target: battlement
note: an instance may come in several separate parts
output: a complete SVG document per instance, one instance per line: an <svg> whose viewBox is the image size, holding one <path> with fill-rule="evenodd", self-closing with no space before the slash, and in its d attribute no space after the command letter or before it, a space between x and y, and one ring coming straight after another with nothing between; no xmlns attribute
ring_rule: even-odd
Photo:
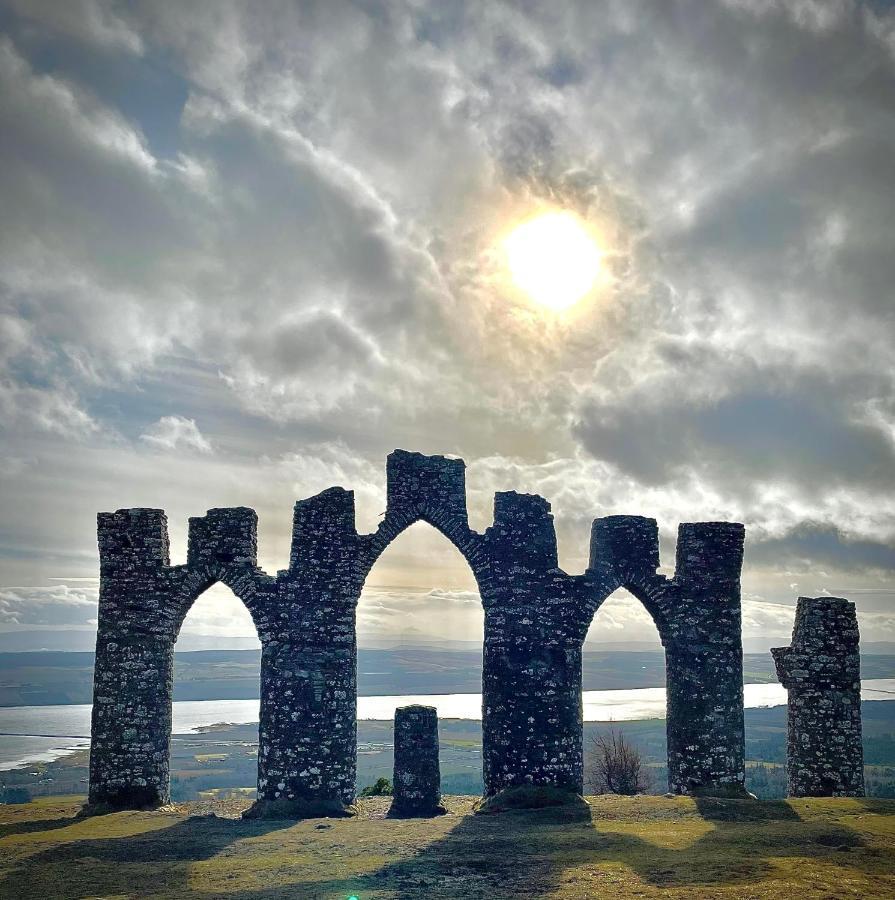
<svg viewBox="0 0 895 900"><path fill-rule="evenodd" d="M296 502L294 508L292 542L290 557L290 569L295 570L304 565L319 565L326 560L331 560L344 554L346 548L354 547L357 539L354 492L340 487L331 487L312 497Z"/></svg>
<svg viewBox="0 0 895 900"><path fill-rule="evenodd" d="M551 569L558 565L557 545L555 527L550 503L539 495L518 493L514 491L496 492L494 499L494 523L488 530L488 538L492 545L512 554L521 562L531 565L538 565Z"/></svg>
<svg viewBox="0 0 895 900"><path fill-rule="evenodd" d="M187 564L191 566L240 564L253 567L257 565L257 515L254 510L246 507L209 509L204 517L190 517L189 523Z"/></svg>
<svg viewBox="0 0 895 900"><path fill-rule="evenodd" d="M653 574L660 565L658 524L655 519L638 516L616 515L595 519L592 525L590 547L589 569L608 568L618 572L627 572L648 575Z"/></svg>
<svg viewBox="0 0 895 900"><path fill-rule="evenodd" d="M443 512L467 519L467 511L465 481L465 462L461 459L451 459L441 455L432 456L395 449L388 457L386 466L387 488L387 507L390 512L425 507L437 508Z"/></svg>
<svg viewBox="0 0 895 900"><path fill-rule="evenodd" d="M134 574L140 571L168 566L170 558L166 515L163 510L150 508L117 509L114 513L98 513L97 518L100 576Z"/></svg>
<svg viewBox="0 0 895 900"><path fill-rule="evenodd" d="M712 589L720 584L739 583L744 547L745 529L742 524L729 522L700 522L696 523L680 523L678 530L676 552L675 583L689 590L703 591Z"/></svg>

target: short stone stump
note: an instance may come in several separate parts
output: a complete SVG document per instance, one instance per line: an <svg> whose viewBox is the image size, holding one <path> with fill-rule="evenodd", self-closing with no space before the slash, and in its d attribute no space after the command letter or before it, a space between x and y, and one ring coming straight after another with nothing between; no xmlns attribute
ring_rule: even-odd
<svg viewBox="0 0 895 900"><path fill-rule="evenodd" d="M389 817L425 817L443 814L446 809L441 805L438 726L437 709L419 704L396 709L394 723L394 749L393 800L389 813Z"/></svg>

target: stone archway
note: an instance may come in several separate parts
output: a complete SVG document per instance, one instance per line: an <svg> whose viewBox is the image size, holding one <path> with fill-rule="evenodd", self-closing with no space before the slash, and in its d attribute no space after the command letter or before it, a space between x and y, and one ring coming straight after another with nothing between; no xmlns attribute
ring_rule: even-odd
<svg viewBox="0 0 895 900"><path fill-rule="evenodd" d="M657 521L636 516L614 516L596 519L592 529L590 563L584 578L581 630L581 641L600 606L620 586L639 600L655 624L666 653L666 725L668 749L669 790L676 793L745 794L745 766L740 586L744 531L742 524L721 522L687 523L679 525L674 578L656 573L660 563Z"/></svg>
<svg viewBox="0 0 895 900"><path fill-rule="evenodd" d="M744 770L739 578L744 527L729 522L680 525L674 579L660 575L656 521L623 515L594 520L588 571L572 577L559 568L551 505L540 496L508 492L495 494L493 523L481 534L468 527L464 461L395 450L387 459L387 512L373 534L357 534L353 493L338 486L295 504L290 567L271 578L256 566L256 513L244 508L214 510L191 521L187 565L170 567L165 514L160 510L123 510L98 516L101 571L90 792L91 802L126 806L167 800L167 735L170 729L170 659L179 625L196 596L217 580L225 582L249 609L262 644L257 813L304 815L340 813L354 798L356 762L356 654L355 610L367 573L389 542L415 521L426 521L447 537L471 565L486 614L483 659L483 762L486 794L520 784L545 784L576 791L582 790L581 652L585 633L600 604L619 586L638 597L654 618L667 653L670 788L676 792L743 791Z"/></svg>
<svg viewBox="0 0 895 900"><path fill-rule="evenodd" d="M210 509L206 516L190 519L187 565L170 567L166 514L153 508L124 510L98 516L101 580L92 713L89 804L97 806L128 807L164 804L170 800L170 749L173 690L174 648L182 623L196 599L215 583L222 582L247 606L257 629L264 600L274 582L256 568L256 515L251 509Z"/></svg>

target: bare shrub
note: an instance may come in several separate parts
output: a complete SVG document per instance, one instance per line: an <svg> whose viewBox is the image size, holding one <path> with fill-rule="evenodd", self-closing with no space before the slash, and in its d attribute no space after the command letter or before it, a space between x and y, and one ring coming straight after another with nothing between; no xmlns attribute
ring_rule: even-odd
<svg viewBox="0 0 895 900"><path fill-rule="evenodd" d="M593 758L589 774L589 782L596 793L611 793L623 795L632 795L646 792L650 785L649 773L643 764L639 750L627 740L621 732L612 727L608 732L596 734L593 739Z"/></svg>

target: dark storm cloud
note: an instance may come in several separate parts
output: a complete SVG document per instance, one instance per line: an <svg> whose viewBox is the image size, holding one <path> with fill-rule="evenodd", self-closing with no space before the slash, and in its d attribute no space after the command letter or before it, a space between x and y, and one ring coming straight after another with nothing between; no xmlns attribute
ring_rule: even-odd
<svg viewBox="0 0 895 900"><path fill-rule="evenodd" d="M665 363L659 375L619 398L587 402L575 430L585 446L596 456L649 483L663 483L691 470L716 483L728 483L731 490L784 479L813 492L850 484L891 489L895 463L895 443L885 423L870 416L867 405L874 398L892 396L893 380L886 372L873 375L827 373L823 369L762 366L749 359L720 358L708 348L670 344L657 349L656 357Z"/></svg>
<svg viewBox="0 0 895 900"><path fill-rule="evenodd" d="M819 568L831 568L846 573L878 571L891 578L895 571L895 540L890 542L854 539L832 525L805 522L779 538L751 540L749 548L750 556L757 562L773 563L779 566L813 566Z"/></svg>

